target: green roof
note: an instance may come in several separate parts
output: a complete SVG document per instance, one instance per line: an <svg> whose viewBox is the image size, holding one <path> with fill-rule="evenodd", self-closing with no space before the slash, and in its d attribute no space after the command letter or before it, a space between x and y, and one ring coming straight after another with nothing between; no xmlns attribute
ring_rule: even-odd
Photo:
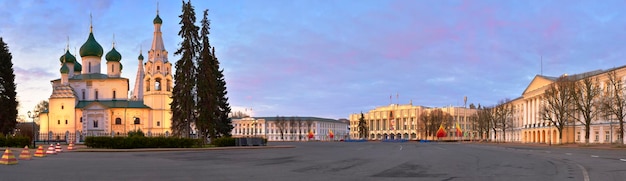
<svg viewBox="0 0 626 181"><path fill-rule="evenodd" d="M93 56L102 57L103 53L103 49L101 45L96 41L92 32L90 32L88 39L81 47L79 52L81 57L89 56Z"/></svg>
<svg viewBox="0 0 626 181"><path fill-rule="evenodd" d="M73 79L106 79L110 78L105 74L93 73L91 74L85 74L75 75L75 76L71 78Z"/></svg>
<svg viewBox="0 0 626 181"><path fill-rule="evenodd" d="M138 57L138 60L144 60L144 58L142 54L141 53Z"/></svg>
<svg viewBox="0 0 626 181"><path fill-rule="evenodd" d="M162 20L159 16L158 13L157 15L153 21L154 24L162 24Z"/></svg>
<svg viewBox="0 0 626 181"><path fill-rule="evenodd" d="M122 58L121 54L113 47L111 51L110 51L106 54L105 59L108 61L112 61L119 62Z"/></svg>
<svg viewBox="0 0 626 181"><path fill-rule="evenodd" d="M79 62L75 62L74 69L75 72L81 72L82 70L82 66Z"/></svg>
<svg viewBox="0 0 626 181"><path fill-rule="evenodd" d="M65 74L69 73L69 69L67 65L64 63L60 69L60 73Z"/></svg>
<svg viewBox="0 0 626 181"><path fill-rule="evenodd" d="M100 104L106 107L111 108L150 108L143 103L143 101L137 101L117 100L107 100L105 101L79 101L77 105L76 104L76 108L83 108L89 106L87 105L96 104Z"/></svg>
<svg viewBox="0 0 626 181"><path fill-rule="evenodd" d="M74 57L69 51L68 49L65 54L60 57L60 62L63 63L67 62L68 63L75 63L76 61L75 55Z"/></svg>

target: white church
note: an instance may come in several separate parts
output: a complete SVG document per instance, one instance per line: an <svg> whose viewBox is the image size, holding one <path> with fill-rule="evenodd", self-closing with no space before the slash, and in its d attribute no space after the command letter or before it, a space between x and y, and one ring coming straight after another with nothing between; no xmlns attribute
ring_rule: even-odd
<svg viewBox="0 0 626 181"><path fill-rule="evenodd" d="M153 21L154 29L152 44L148 54L148 59L144 64L144 57L141 52L135 62L139 64L134 87L130 95L129 79L120 76L123 70L121 54L115 49L115 43L105 55L102 47L96 40L93 34L93 26L90 25L90 32L86 41L80 48L80 61L67 50L65 54L60 57L60 79L50 80L53 90L49 100L49 109L39 114L40 126L39 140L52 140L81 141L84 136L97 135L119 135L135 130L141 130L148 136L171 134L171 114L170 107L173 84L172 73L172 65L168 60L168 53L165 49L163 42L161 29L162 21L158 14ZM103 54L106 61L104 64L106 72L101 72Z"/></svg>

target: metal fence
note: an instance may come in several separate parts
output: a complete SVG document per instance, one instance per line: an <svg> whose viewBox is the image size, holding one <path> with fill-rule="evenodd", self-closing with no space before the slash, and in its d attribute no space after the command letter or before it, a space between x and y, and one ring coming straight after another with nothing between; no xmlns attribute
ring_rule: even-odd
<svg viewBox="0 0 626 181"><path fill-rule="evenodd" d="M44 133L38 133L35 142L58 142L67 143L71 142L78 143L84 142L85 137L91 136L102 137L127 137L129 133L116 133L94 132L77 132L73 133L69 132L61 133L55 133L51 132L47 133L43 132ZM150 137L170 137L171 133L167 132L163 133L156 133L146 132L143 136Z"/></svg>

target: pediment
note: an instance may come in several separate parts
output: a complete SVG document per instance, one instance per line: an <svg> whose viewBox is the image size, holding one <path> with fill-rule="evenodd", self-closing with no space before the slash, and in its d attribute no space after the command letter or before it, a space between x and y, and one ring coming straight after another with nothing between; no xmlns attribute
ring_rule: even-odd
<svg viewBox="0 0 626 181"><path fill-rule="evenodd" d="M541 75L536 75L533 79L529 84L522 94L523 95L535 91L553 83L556 79L557 78L543 76Z"/></svg>

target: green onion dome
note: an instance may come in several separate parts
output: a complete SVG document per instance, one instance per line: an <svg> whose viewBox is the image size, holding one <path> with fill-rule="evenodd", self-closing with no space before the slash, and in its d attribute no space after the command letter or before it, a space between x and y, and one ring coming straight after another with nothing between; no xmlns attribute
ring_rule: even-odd
<svg viewBox="0 0 626 181"><path fill-rule="evenodd" d="M108 61L106 62L111 61L119 62L122 58L120 53L113 47L111 51L110 51L106 54L105 59Z"/></svg>
<svg viewBox="0 0 626 181"><path fill-rule="evenodd" d="M62 74L66 74L69 73L69 69L67 65L65 64L63 64L63 65L60 70L60 71Z"/></svg>
<svg viewBox="0 0 626 181"><path fill-rule="evenodd" d="M75 62L74 67L74 71L77 72L81 72L82 70L82 66L79 62Z"/></svg>
<svg viewBox="0 0 626 181"><path fill-rule="evenodd" d="M65 62L70 63L76 63L76 60L75 56L72 55L69 51L68 49L65 54L60 57L60 62L63 63Z"/></svg>
<svg viewBox="0 0 626 181"><path fill-rule="evenodd" d="M154 24L162 24L162 20L159 16L158 13L157 15L153 21Z"/></svg>
<svg viewBox="0 0 626 181"><path fill-rule="evenodd" d="M142 54L141 53L138 57L138 60L144 60L144 58Z"/></svg>
<svg viewBox="0 0 626 181"><path fill-rule="evenodd" d="M88 39L81 47L80 50L80 56L82 57L89 56L93 56L102 57L103 53L103 49L102 47L95 39L92 32L90 32Z"/></svg>

